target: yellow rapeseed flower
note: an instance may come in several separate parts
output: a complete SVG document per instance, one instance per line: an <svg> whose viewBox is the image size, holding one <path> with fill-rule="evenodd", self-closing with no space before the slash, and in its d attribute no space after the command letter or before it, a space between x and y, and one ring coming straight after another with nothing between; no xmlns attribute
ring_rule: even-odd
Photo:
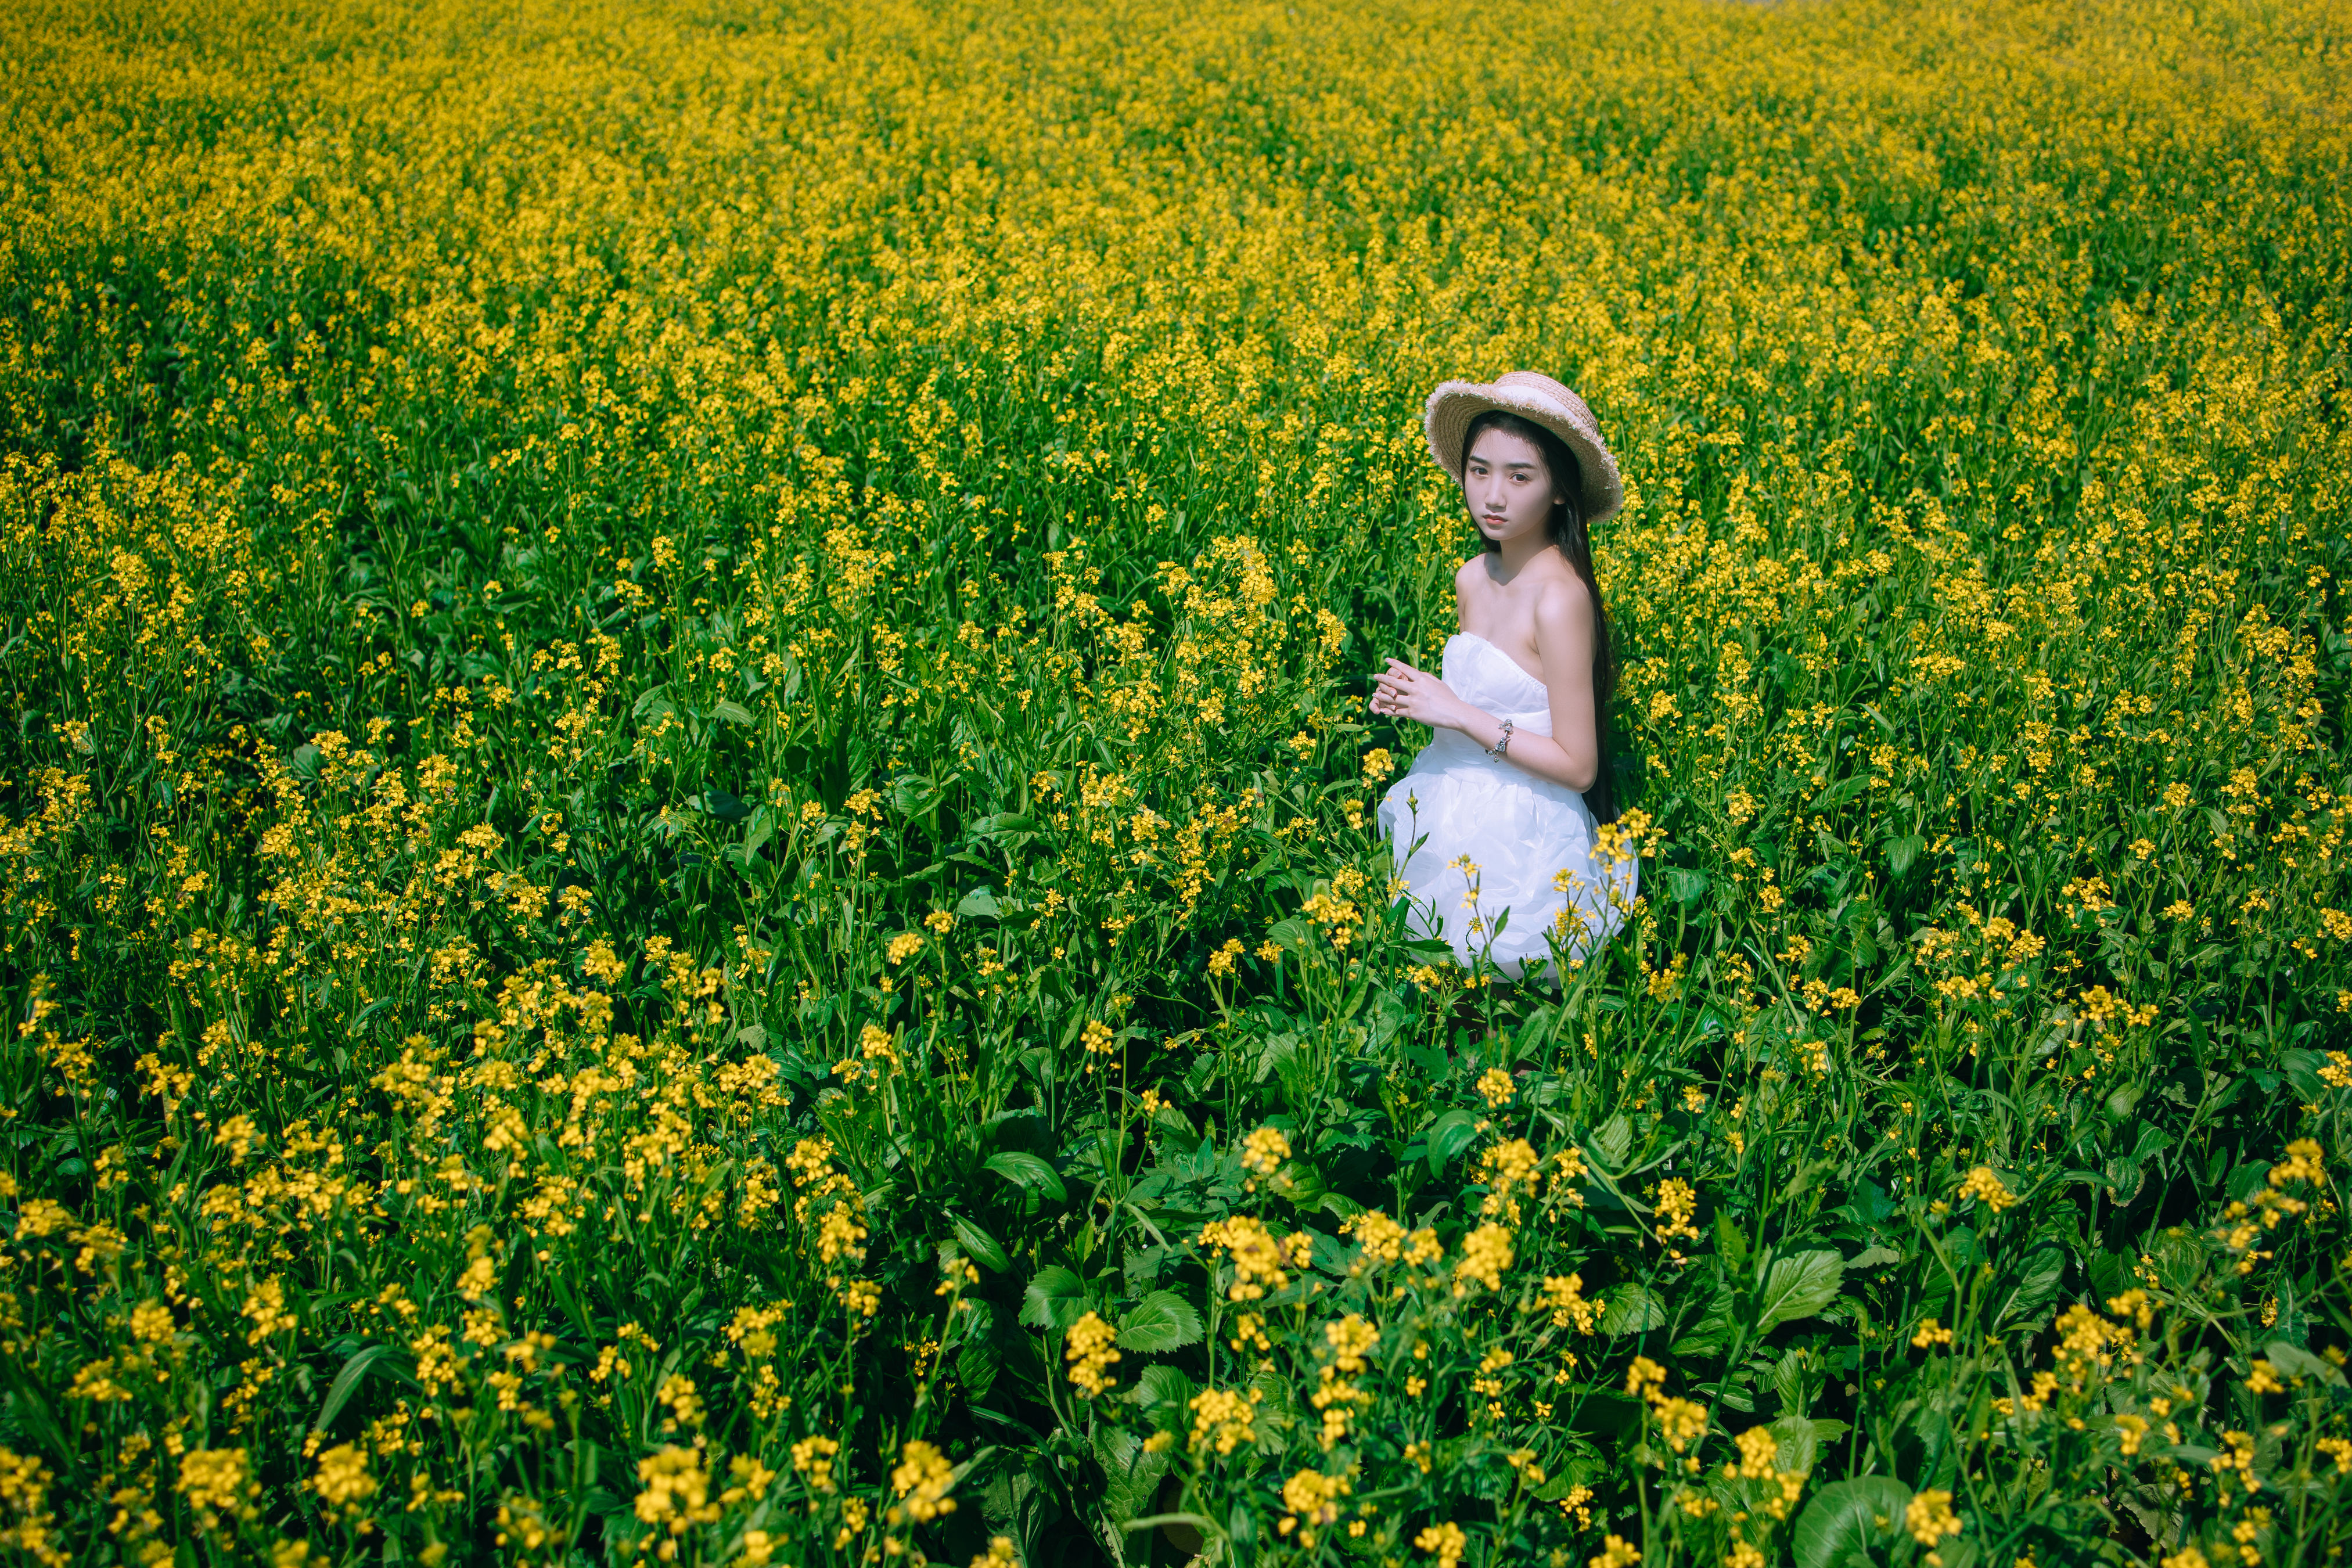
<svg viewBox="0 0 2352 1568"><path fill-rule="evenodd" d="M1974 1198L1983 1203L1989 1209L1997 1212L2012 1205L2017 1200L1990 1166L1979 1165L1970 1170L1958 1187L1957 1196L1961 1200Z"/></svg>

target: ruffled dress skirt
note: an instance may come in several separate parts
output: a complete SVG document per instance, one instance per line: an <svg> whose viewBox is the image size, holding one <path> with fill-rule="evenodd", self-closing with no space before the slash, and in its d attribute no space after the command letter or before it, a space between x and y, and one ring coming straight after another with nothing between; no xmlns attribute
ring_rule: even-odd
<svg viewBox="0 0 2352 1568"><path fill-rule="evenodd" d="M1553 944L1573 963L1608 938L1622 923L1637 892L1639 863L1629 856L1614 864L1596 853L1597 820L1580 793L1495 757L1459 731L1443 730L1386 793L1378 812L1417 934L1446 942L1465 968L1484 961L1507 980L1552 976ZM1440 676L1456 695L1496 717L1513 721L1516 733L1551 734L1548 689L1492 644L1469 634L1457 634L1444 646Z"/></svg>

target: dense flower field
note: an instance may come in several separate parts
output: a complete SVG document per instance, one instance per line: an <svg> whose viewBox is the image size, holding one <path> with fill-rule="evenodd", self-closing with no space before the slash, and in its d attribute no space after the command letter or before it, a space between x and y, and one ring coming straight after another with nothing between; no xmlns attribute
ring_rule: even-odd
<svg viewBox="0 0 2352 1568"><path fill-rule="evenodd" d="M2330 1563L2351 1542L2352 935L2344 602L2352 482L2352 37L2333 3L1272 4L287 4L32 0L0 16L0 889L1 1541L36 1564L1182 1563L1987 1564ZM1380 657L1433 654L1472 531L1420 442L1427 388L1522 366L1580 387L1623 461L1631 500L1597 551L1623 659L1618 853L1640 857L1644 900L1620 936L1549 994L1453 968L1403 928L1368 807L1425 737L1367 714Z"/></svg>

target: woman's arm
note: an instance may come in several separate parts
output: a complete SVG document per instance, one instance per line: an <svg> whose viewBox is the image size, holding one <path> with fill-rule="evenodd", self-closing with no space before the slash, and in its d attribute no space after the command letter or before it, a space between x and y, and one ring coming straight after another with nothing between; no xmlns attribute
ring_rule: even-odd
<svg viewBox="0 0 2352 1568"><path fill-rule="evenodd" d="M1581 792L1598 782L1599 763L1591 677L1593 628L1590 604L1580 585L1551 590L1538 603L1536 618L1538 652L1544 669L1556 739L1514 729L1505 758L1535 774ZM1385 670L1375 675L1376 689L1370 704L1373 712L1461 731L1489 751L1502 736L1501 721L1459 698L1438 677L1391 658Z"/></svg>
<svg viewBox="0 0 2352 1568"><path fill-rule="evenodd" d="M1535 618L1537 648L1548 689L1554 742L1564 758L1564 772L1545 774L1582 793L1598 783L1601 766L1595 695L1592 683L1596 630L1591 595L1580 579L1550 586L1538 601Z"/></svg>

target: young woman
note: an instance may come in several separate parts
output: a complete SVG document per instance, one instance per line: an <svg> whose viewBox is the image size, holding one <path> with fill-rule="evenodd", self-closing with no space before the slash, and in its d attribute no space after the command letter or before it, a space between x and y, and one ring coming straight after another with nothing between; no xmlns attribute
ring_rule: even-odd
<svg viewBox="0 0 2352 1568"><path fill-rule="evenodd" d="M1482 957L1511 980L1549 973L1553 949L1579 957L1617 929L1636 892L1636 862L1596 852L1596 825L1616 819L1609 786L1605 713L1615 677L1606 620L1591 563L1586 528L1622 504L1621 479L1587 405L1571 390L1539 374L1512 371L1490 384L1447 381L1429 396L1423 423L1433 458L1457 481L1486 547L1456 571L1457 626L1436 676L1393 658L1374 679L1373 713L1428 724L1438 733L1387 794L1378 814L1423 932L1446 941L1465 967Z"/></svg>

